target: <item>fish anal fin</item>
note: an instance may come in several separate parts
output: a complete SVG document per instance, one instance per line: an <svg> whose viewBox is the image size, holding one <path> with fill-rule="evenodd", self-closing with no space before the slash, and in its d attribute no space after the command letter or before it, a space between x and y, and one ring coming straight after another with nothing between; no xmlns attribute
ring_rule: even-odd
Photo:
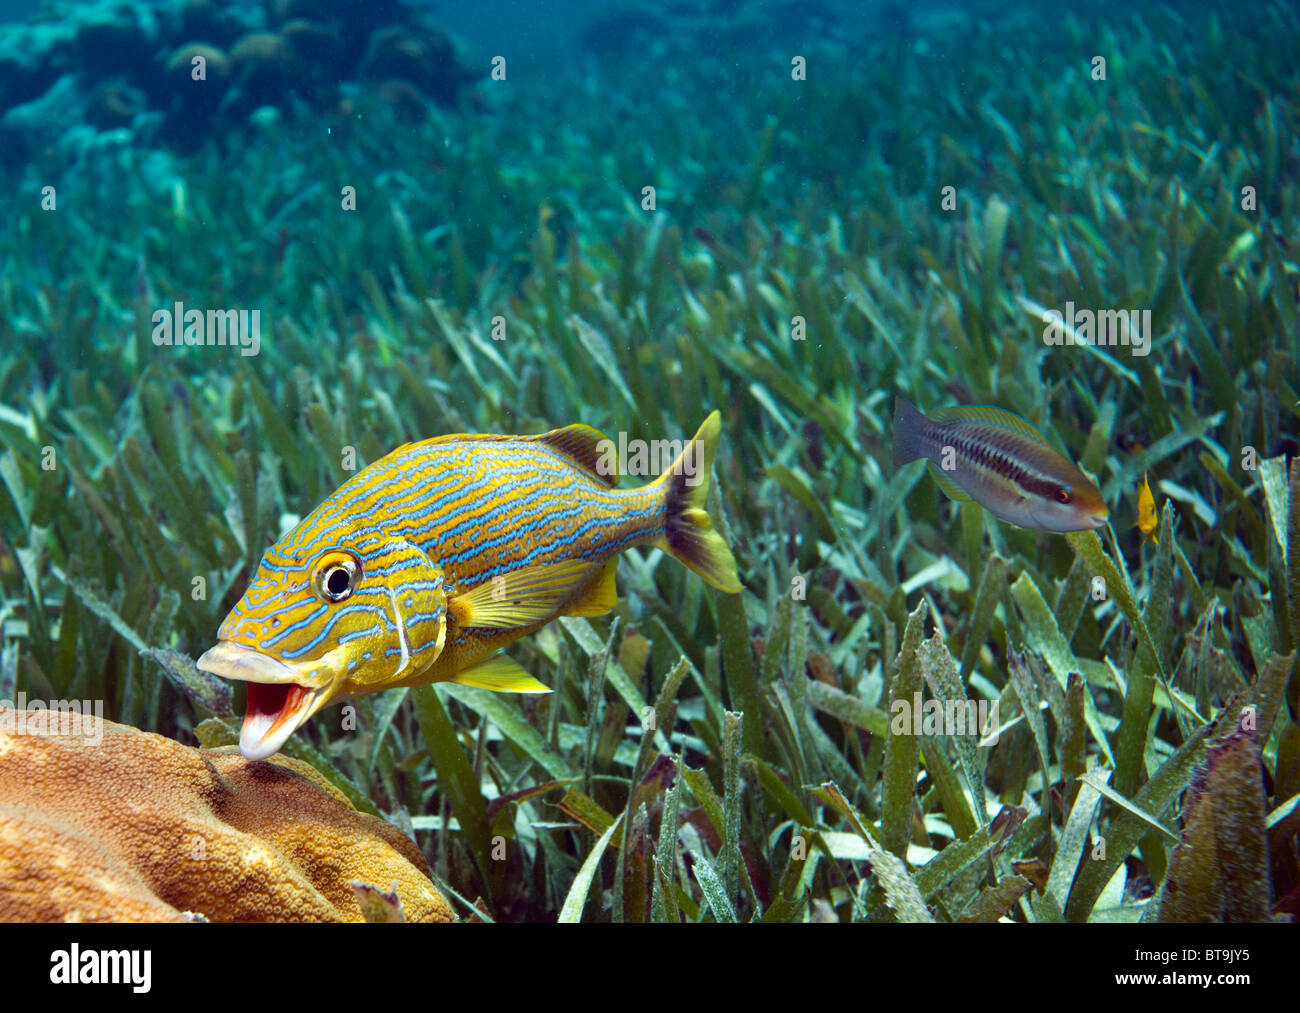
<svg viewBox="0 0 1300 1013"><path fill-rule="evenodd" d="M532 677L520 665L507 655L497 654L455 675L450 681L463 685L499 692L516 693L551 693L551 688Z"/></svg>
<svg viewBox="0 0 1300 1013"><path fill-rule="evenodd" d="M566 611L569 616L592 617L605 615L617 605L617 590L615 577L618 563L618 557L613 557L604 564L598 577L592 584Z"/></svg>
<svg viewBox="0 0 1300 1013"><path fill-rule="evenodd" d="M536 441L545 443L564 454L576 465L611 488L618 484L619 467L617 445L603 433L593 427L582 424L573 424L533 437Z"/></svg>
<svg viewBox="0 0 1300 1013"><path fill-rule="evenodd" d="M953 500L962 501L968 501L973 498L959 487L953 479L941 468L932 461L927 460L928 469L946 495Z"/></svg>
<svg viewBox="0 0 1300 1013"><path fill-rule="evenodd" d="M588 579L595 564L586 560L574 559L530 567L499 575L462 594L453 595L448 604L449 611L459 626L502 629L529 626L546 621L567 610L567 603L579 584Z"/></svg>

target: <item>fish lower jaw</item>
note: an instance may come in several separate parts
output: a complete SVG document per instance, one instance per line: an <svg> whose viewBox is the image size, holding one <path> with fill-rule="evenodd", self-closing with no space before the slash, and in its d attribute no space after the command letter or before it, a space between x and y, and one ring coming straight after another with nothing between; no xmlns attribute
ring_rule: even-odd
<svg viewBox="0 0 1300 1013"><path fill-rule="evenodd" d="M1053 531L1059 533L1083 532L1097 530L1106 526L1108 518L1091 515L1072 520L1050 524L1037 525L1042 530Z"/></svg>
<svg viewBox="0 0 1300 1013"><path fill-rule="evenodd" d="M327 702L328 687L309 689L296 684L278 683L273 684L250 682L248 686L247 704L240 737L240 752L248 760L264 760L279 750L293 733Z"/></svg>

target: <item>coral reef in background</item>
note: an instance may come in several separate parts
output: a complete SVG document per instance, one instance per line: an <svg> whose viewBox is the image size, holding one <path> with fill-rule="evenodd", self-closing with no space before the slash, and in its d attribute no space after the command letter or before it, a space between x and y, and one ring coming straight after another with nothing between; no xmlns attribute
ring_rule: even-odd
<svg viewBox="0 0 1300 1013"><path fill-rule="evenodd" d="M350 90L376 85L380 97L395 95L405 113L413 101L452 105L476 76L461 45L422 13L391 0L357 6L341 1L270 0L263 6L231 6L204 0L175 0L154 6L104 0L92 4L61 2L26 24L6 25L0 36L0 160L23 161L37 151L62 143L76 151L112 143L155 142L183 149L196 147L263 108L316 113L336 111Z"/></svg>

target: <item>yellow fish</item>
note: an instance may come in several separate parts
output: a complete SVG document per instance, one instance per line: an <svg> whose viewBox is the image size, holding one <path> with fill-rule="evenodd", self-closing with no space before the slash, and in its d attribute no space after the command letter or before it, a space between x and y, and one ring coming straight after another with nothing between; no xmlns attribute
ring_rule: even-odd
<svg viewBox="0 0 1300 1013"><path fill-rule="evenodd" d="M219 642L198 660L198 668L249 684L240 747L246 757L259 760L277 751L293 731L324 706L381 690L447 680L507 692L550 692L499 650L562 615L597 616L615 606L617 555L634 545L655 544L724 592L740 592L735 559L705 509L713 461L720 437L720 415L714 411L659 478L637 489L619 490L616 444L591 427L576 424L537 436L450 435L404 445L355 475L267 550L253 579L218 631Z"/></svg>
<svg viewBox="0 0 1300 1013"><path fill-rule="evenodd" d="M1145 536L1158 545L1158 538L1156 534L1159 524L1159 517L1154 498L1145 473L1144 480L1139 490L1138 501L1138 517L1137 526Z"/></svg>

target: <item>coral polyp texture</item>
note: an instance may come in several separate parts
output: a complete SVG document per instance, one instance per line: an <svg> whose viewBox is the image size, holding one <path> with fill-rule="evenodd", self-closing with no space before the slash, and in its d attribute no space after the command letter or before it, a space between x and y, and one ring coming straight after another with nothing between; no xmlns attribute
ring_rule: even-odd
<svg viewBox="0 0 1300 1013"><path fill-rule="evenodd" d="M88 3L63 0L49 5L41 20L3 25L0 36L0 164L18 161L55 142L83 152L94 145L97 132L124 131L120 139L157 139L179 148L195 147L261 108L299 111L308 116L337 111L347 89L367 80L384 81L403 103L452 104L475 77L463 46L414 8L394 2L351 4L261 4L159 3L134 5L106 0Z"/></svg>

